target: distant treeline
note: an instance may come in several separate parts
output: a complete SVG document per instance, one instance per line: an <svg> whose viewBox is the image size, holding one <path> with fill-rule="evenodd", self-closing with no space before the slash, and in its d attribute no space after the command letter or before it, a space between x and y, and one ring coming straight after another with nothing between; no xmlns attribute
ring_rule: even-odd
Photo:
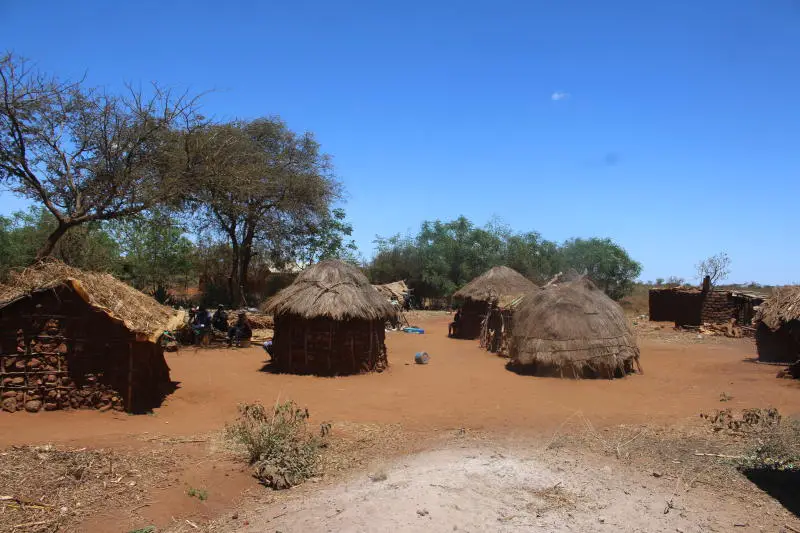
<svg viewBox="0 0 800 533"><path fill-rule="evenodd" d="M377 255L365 267L372 282L380 283L404 279L420 298L437 298L449 296L464 284L494 266L504 265L514 269L535 282L542 284L558 273L572 270L586 274L614 299L619 299L630 293L642 267L639 263L630 258L626 251L610 239L593 238L587 239L575 238L559 244L545 239L537 232L515 232L503 224L491 223L481 227L462 216L452 221L425 221L416 235L397 235L386 238L377 237Z"/></svg>

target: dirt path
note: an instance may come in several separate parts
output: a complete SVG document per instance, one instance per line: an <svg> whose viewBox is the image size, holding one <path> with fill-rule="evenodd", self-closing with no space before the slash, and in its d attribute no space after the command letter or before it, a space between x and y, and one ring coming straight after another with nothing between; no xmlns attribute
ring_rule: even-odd
<svg viewBox="0 0 800 533"><path fill-rule="evenodd" d="M625 532L780 531L787 522L799 526L800 521L786 516L778 504L766 498L754 497L749 503L731 500L701 489L687 493L675 490L675 482L634 471L614 460L568 451L548 451L535 447L477 445L472 444L405 457L384 469L363 472L346 481L316 490L301 491L289 500L257 507L221 525L221 530L254 533L268 531L319 533L331 531L361 533L376 531L430 532L479 531L525 532L534 530L553 532Z"/></svg>

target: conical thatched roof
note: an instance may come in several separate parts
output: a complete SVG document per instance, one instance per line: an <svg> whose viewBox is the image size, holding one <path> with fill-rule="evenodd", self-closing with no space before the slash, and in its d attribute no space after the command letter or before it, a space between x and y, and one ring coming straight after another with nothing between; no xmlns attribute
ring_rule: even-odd
<svg viewBox="0 0 800 533"><path fill-rule="evenodd" d="M124 283L110 274L84 271L51 259L21 271L10 273L8 284L0 285L0 308L5 307L23 298L61 286L66 286L72 289L88 304L96 310L106 313L110 318L123 323L128 330L149 337L153 340L165 330L173 329L183 322L184 314L159 303L153 298Z"/></svg>
<svg viewBox="0 0 800 533"><path fill-rule="evenodd" d="M759 307L755 320L761 322L774 331L778 329L784 324L796 320L800 320L800 286L787 286L783 287L776 287L771 294Z"/></svg>
<svg viewBox="0 0 800 533"><path fill-rule="evenodd" d="M633 370L634 365L639 366L639 351L634 333L628 323L620 306L599 289L588 278L548 286L528 294L515 311L510 351L512 368L539 374L553 374L571 377L616 377Z"/></svg>
<svg viewBox="0 0 800 533"><path fill-rule="evenodd" d="M264 305L263 310L276 316L284 314L294 314L306 319L321 318L331 318L335 320L360 319L365 320L385 320L397 313L394 306L372 286L364 275L356 267L338 260L326 260L310 267L303 271L290 286L282 290Z"/></svg>
<svg viewBox="0 0 800 533"><path fill-rule="evenodd" d="M455 293L453 298L464 300L469 299L477 301L489 301L496 300L501 306L509 304L526 293L537 288L535 284L516 271L506 266L496 266L471 281Z"/></svg>

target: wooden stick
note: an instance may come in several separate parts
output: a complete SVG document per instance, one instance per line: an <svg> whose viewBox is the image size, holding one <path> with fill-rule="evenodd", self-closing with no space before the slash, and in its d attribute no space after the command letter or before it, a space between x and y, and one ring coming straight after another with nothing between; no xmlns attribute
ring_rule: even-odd
<svg viewBox="0 0 800 533"><path fill-rule="evenodd" d="M744 456L735 456L719 454L695 452L694 455L697 456L702 456L722 458L733 459L743 459L746 457Z"/></svg>

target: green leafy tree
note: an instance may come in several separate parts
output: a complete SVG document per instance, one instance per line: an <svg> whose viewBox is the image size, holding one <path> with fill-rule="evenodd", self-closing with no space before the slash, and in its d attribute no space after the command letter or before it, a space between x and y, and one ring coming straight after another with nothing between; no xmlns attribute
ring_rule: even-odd
<svg viewBox="0 0 800 533"><path fill-rule="evenodd" d="M119 242L124 258L122 262L125 275L138 289L161 294L176 284L185 283L196 275L195 246L185 235L185 228L167 212L156 211L146 213L111 225L113 237Z"/></svg>
<svg viewBox="0 0 800 533"><path fill-rule="evenodd" d="M347 222L345 210L337 208L332 210L317 221L311 221L307 226L298 231L294 239L291 255L302 264L312 264L327 259L341 259L356 264L360 262L357 245L351 237L353 230L352 225Z"/></svg>
<svg viewBox="0 0 800 533"><path fill-rule="evenodd" d="M25 267L35 261L37 254L58 223L46 209L39 207L33 207L27 211L14 213L11 217L0 217L0 275L5 275L9 269ZM120 249L101 223L94 222L82 225L67 234L54 246L51 255L69 265L84 269L117 273L120 266Z"/></svg>
<svg viewBox="0 0 800 533"><path fill-rule="evenodd" d="M191 134L188 145L191 172L197 182L189 192L189 204L201 218L205 229L229 242L231 254L229 284L232 304L239 305L246 303L245 294L251 264L260 250L279 255L282 248L291 247L297 231L320 226L329 215L330 204L339 196L340 186L334 175L329 156L323 153L311 133L296 134L280 118L270 117L247 122L237 122L207 127Z"/></svg>
<svg viewBox="0 0 800 533"><path fill-rule="evenodd" d="M585 273L612 298L618 300L630 293L642 269L641 265L630 258L626 251L610 239L602 239L598 238L584 239L576 238L567 241L561 247L560 251L564 268L570 268L575 270L579 273Z"/></svg>

